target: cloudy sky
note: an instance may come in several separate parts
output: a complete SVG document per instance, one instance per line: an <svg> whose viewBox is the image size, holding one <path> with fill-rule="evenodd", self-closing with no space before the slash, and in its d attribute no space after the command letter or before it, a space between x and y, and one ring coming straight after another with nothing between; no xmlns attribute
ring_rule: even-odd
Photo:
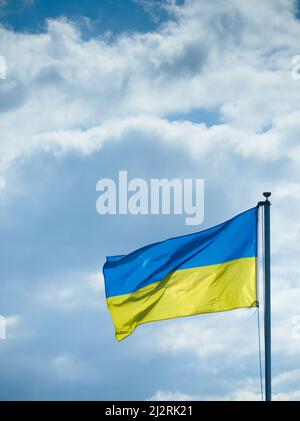
<svg viewBox="0 0 300 421"><path fill-rule="evenodd" d="M300 399L300 271L299 267L300 213L300 81L292 72L292 58L300 53L300 25L297 2L293 0L180 0L94 0L90 1L0 0L0 54L6 61L6 79L0 79L0 312L7 320L7 339L0 341L0 399L261 399L260 386L256 309L178 319L141 326L125 341L117 344L111 319L106 306L101 269L107 255L127 253L148 243L207 228L255 205L265 190L272 191L273 392L276 399ZM99 215L96 211L96 183L101 178L117 179L119 170L127 170L129 178L203 178L205 182L205 220L199 227L186 226L181 215Z"/></svg>

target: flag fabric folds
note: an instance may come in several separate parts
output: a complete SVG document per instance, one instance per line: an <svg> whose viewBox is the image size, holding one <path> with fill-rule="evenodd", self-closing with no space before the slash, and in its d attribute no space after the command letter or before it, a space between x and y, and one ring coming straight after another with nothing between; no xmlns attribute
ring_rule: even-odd
<svg viewBox="0 0 300 421"><path fill-rule="evenodd" d="M258 208L255 207L219 225L200 232L170 239L146 246L127 255L108 257L103 269L107 302L116 330L116 338L120 341L132 333L138 325L148 322L205 313L226 311L241 308L249 308L257 305L256 277L257 253L257 234Z"/></svg>

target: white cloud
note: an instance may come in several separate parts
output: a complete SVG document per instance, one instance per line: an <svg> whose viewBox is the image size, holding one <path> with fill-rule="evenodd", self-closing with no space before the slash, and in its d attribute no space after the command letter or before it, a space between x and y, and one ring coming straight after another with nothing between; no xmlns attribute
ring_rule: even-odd
<svg viewBox="0 0 300 421"><path fill-rule="evenodd" d="M73 355L68 353L64 353L56 356L50 362L50 371L61 380L65 382L70 382L77 381L81 378L87 375L89 368L85 363L81 361Z"/></svg>
<svg viewBox="0 0 300 421"><path fill-rule="evenodd" d="M0 192L5 189L6 181L4 180L6 179L0 178Z"/></svg>
<svg viewBox="0 0 300 421"><path fill-rule="evenodd" d="M68 312L84 308L94 308L100 311L106 310L105 302L104 285L103 275L100 273L85 274L87 273L72 273L65 275L63 279L59 278L54 280L48 279L38 289L36 293L36 299L40 302L49 307L58 309L61 311Z"/></svg>
<svg viewBox="0 0 300 421"><path fill-rule="evenodd" d="M218 395L214 396L212 395L208 396L204 395L190 395L179 392L162 391L158 391L148 400L161 401L219 401L258 401L262 400L260 395L253 392L250 392L246 390L238 390L237 392L231 395ZM290 400L288 399L281 399L284 400Z"/></svg>
<svg viewBox="0 0 300 421"><path fill-rule="evenodd" d="M31 337L34 335L34 331L31 326L28 325L24 317L20 314L8 314L10 315L5 315L6 333L6 337L9 344L11 339L15 339Z"/></svg>
<svg viewBox="0 0 300 421"><path fill-rule="evenodd" d="M159 401L179 401L198 400L202 400L197 396L189 395L179 392L165 391L159 390L148 400Z"/></svg>
<svg viewBox="0 0 300 421"><path fill-rule="evenodd" d="M291 381L299 381L300 377L300 369L294 369L296 370L291 370L280 374L273 379L273 385L276 386L284 384L288 384Z"/></svg>
<svg viewBox="0 0 300 421"><path fill-rule="evenodd" d="M227 388L230 390L224 393L214 394L188 394L176 391L168 390L158 390L153 394L149 400L168 401L245 401L261 401L264 397L264 389L262 394L258 391L257 382L249 377L247 380L242 382L235 379L235 384ZM285 372L274 377L272 382L273 388L277 390L272 392L272 400L277 401L289 401L300 400L300 390L293 390L286 392L277 392L278 388L283 385L288 386L291 381L298 381L300 376L299 369Z"/></svg>
<svg viewBox="0 0 300 421"><path fill-rule="evenodd" d="M253 380L249 378L242 382L236 380L231 391L216 394L210 394L208 393L195 395L182 393L177 391L173 391L167 390L168 391L160 390L156 391L150 399L151 400L165 401L164 400L176 401L180 400L185 401L261 401L262 399L261 393L257 393L257 385Z"/></svg>
<svg viewBox="0 0 300 421"><path fill-rule="evenodd" d="M30 153L37 148L59 148L64 151L74 148L85 153L100 146L103 136L109 141L116 135L110 126L116 124L119 138L124 138L124 130L134 129L139 118L139 126L143 126L147 114L151 115L148 122L158 137L164 139L167 124L165 118L171 113L218 107L224 124L210 129L190 123L170 124L170 141L175 137L180 145L186 149L186 139L191 150L211 151L211 143L217 142L217 147L226 154L232 152L264 159L276 159L283 154L292 158L300 126L296 111L299 103L300 93L289 73L290 56L297 50L300 31L300 24L293 17L294 2L277 0L249 5L237 0L222 3L190 0L183 6L167 5L177 20L163 25L157 32L119 36L115 42L100 37L83 42L79 28L63 19L48 21L47 32L33 35L16 33L1 27L0 47L7 59L9 69L7 82L1 84L2 106L0 125L3 136L1 147L2 169L18 156ZM273 127L268 131L260 133L266 126ZM255 13L259 5L260 13Z"/></svg>
<svg viewBox="0 0 300 421"><path fill-rule="evenodd" d="M161 401L225 401L261 401L261 395L251 391L244 389L237 390L231 394L227 395L208 396L202 395L190 395L179 392L165 391L159 390L148 400ZM300 390L291 392L283 393L277 393L272 395L272 400L277 401L296 401L300 400Z"/></svg>
<svg viewBox="0 0 300 421"><path fill-rule="evenodd" d="M22 320L22 316L20 315L10 315L6 317L6 325L9 327L15 327L19 325Z"/></svg>

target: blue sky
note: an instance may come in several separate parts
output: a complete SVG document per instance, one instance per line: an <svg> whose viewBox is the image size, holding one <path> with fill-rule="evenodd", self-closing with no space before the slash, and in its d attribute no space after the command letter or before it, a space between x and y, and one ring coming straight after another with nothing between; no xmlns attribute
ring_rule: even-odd
<svg viewBox="0 0 300 421"><path fill-rule="evenodd" d="M255 205L265 190L272 190L273 350L274 395L276 399L300 399L300 340L294 333L294 322L299 315L300 284L298 267L300 227L298 215L300 210L299 191L300 81L291 78L291 60L299 51L300 24L297 18L297 3L291 0L242 1L232 0L226 2L198 0L176 1L34 1L0 1L0 52L7 62L7 78L0 81L0 234L2 241L0 252L0 314L7 318L7 339L0 341L0 399L260 399L256 315L255 310L198 316L144 325L123 342L117 343L105 300L101 270L106 255L126 253L148 243L207 228ZM101 178L117 178L119 170L128 170L129 178L203 178L205 182L205 219L200 227L184 226L184 216L100 216L96 211L96 183Z"/></svg>
<svg viewBox="0 0 300 421"><path fill-rule="evenodd" d="M45 29L45 20L65 17L83 26L83 31L87 37L96 36L110 31L114 35L124 32L145 32L155 30L158 23L165 21L168 16L167 11L159 7L159 1L153 2L141 2L133 0L126 1L120 0L92 0L78 1L66 0L62 1L56 0L49 1L39 0L9 0L2 7L1 15L3 23L17 31L25 31L38 33ZM183 0L177 0L177 4L182 4Z"/></svg>

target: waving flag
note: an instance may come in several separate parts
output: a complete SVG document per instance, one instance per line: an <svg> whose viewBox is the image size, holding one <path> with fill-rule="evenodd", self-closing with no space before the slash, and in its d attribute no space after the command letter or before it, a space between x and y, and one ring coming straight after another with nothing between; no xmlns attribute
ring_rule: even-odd
<svg viewBox="0 0 300 421"><path fill-rule="evenodd" d="M170 239L146 246L127 255L108 257L103 269L107 302L116 330L116 338L120 341L132 333L138 325L148 322L193 315L202 313L219 312L242 308L253 307L257 305L256 277L257 253L257 232L258 208L255 207L221 224L201 232Z"/></svg>

